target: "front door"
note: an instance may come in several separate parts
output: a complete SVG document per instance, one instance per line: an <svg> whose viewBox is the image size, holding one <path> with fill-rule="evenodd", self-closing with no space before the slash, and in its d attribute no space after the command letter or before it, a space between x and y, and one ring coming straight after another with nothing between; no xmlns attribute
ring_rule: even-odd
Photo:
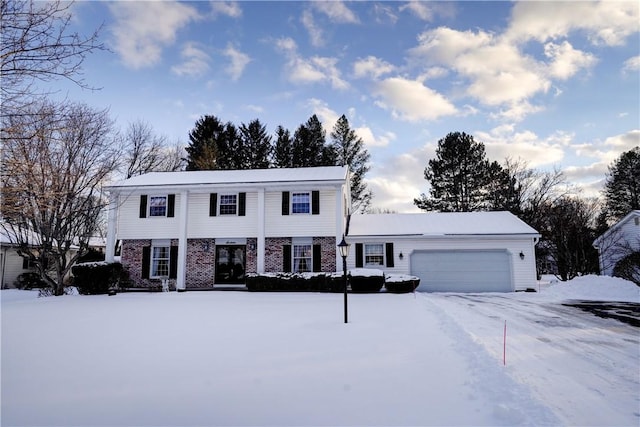
<svg viewBox="0 0 640 427"><path fill-rule="evenodd" d="M242 245L221 245L216 247L216 257L215 280L215 284L241 284L245 283L245 268L246 246Z"/></svg>

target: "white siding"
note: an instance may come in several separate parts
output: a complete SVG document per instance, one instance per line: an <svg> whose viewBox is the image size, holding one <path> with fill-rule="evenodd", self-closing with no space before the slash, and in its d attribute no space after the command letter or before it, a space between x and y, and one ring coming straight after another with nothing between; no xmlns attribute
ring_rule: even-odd
<svg viewBox="0 0 640 427"><path fill-rule="evenodd" d="M410 259L414 250L444 250L467 249L473 250L484 249L491 249L506 250L511 254L513 281L516 290L524 290L528 288L535 288L536 282L534 243L532 238L508 238L500 239L496 238L488 239L465 237L437 238L402 238L389 236L377 238L346 238L351 245L348 261L348 268L355 268L355 243L362 243L375 242L379 243L394 242L394 267L390 268L386 267L380 268L387 273L410 274ZM524 259L519 258L520 251L524 254ZM398 258L401 252L404 258Z"/></svg>
<svg viewBox="0 0 640 427"><path fill-rule="evenodd" d="M188 224L188 238L244 237L256 237L258 232L258 218L260 214L258 211L258 194L255 192L246 192L246 210L244 216L232 215L221 215L209 216L209 193L198 193L189 195Z"/></svg>
<svg viewBox="0 0 640 427"><path fill-rule="evenodd" d="M166 238L178 238L179 228L180 208L180 194L176 194L175 199L175 216L171 218L161 217L153 217L139 218L140 198L138 193L133 195L121 195L119 202L117 234L119 239L143 239Z"/></svg>
<svg viewBox="0 0 640 427"><path fill-rule="evenodd" d="M625 222L621 223L616 229L611 231L601 242L600 255L600 267L602 275L612 275L615 266L618 262L632 251L640 251L640 216L630 215Z"/></svg>
<svg viewBox="0 0 640 427"><path fill-rule="evenodd" d="M335 236L336 230L336 189L325 190L320 190L320 211L319 215L306 214L298 214L282 215L282 191L277 192L269 191L265 193L265 233L266 237L297 237L320 236ZM313 191L311 187L308 191Z"/></svg>
<svg viewBox="0 0 640 427"><path fill-rule="evenodd" d="M15 281L20 274L31 271L36 271L33 269L23 269L23 258L17 254L17 250L11 247L3 248L0 257L1 266L4 270L2 274L3 281L2 288L11 288L15 287Z"/></svg>

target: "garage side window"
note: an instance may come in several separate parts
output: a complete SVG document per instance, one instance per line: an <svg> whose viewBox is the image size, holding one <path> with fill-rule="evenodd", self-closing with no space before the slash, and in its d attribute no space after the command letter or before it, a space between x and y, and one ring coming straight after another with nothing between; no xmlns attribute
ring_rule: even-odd
<svg viewBox="0 0 640 427"><path fill-rule="evenodd" d="M365 262L365 266L384 266L384 244L365 244L364 248Z"/></svg>

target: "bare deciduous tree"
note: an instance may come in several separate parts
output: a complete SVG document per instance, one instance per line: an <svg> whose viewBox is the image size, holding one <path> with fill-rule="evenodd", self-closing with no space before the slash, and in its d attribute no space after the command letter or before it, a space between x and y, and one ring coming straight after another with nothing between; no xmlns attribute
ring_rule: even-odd
<svg viewBox="0 0 640 427"><path fill-rule="evenodd" d="M179 143L172 147L167 146L166 141L166 137L155 134L152 127L148 123L139 120L129 124L123 143L124 147L124 163L122 167L125 178L129 178L133 176L155 171L177 171L183 168L183 160L184 154Z"/></svg>
<svg viewBox="0 0 640 427"><path fill-rule="evenodd" d="M27 114L5 118L7 126L3 126L2 177L2 225L14 244L19 245L19 254L30 260L37 268L42 278L52 286L55 295L62 295L64 288L63 281L74 262L88 250L89 239L95 232L106 203L101 193L101 187L116 167L120 152L112 137L112 123L106 111L99 111L82 104L57 104L44 102L32 105Z"/></svg>

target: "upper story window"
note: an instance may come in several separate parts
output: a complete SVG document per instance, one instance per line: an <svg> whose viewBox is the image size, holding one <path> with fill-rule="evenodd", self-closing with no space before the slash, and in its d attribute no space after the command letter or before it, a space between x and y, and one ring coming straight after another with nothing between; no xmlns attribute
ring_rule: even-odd
<svg viewBox="0 0 640 427"><path fill-rule="evenodd" d="M167 196L149 196L149 217L163 217L167 216Z"/></svg>
<svg viewBox="0 0 640 427"><path fill-rule="evenodd" d="M237 194L220 194L219 211L220 215L237 215Z"/></svg>
<svg viewBox="0 0 640 427"><path fill-rule="evenodd" d="M364 258L365 266L384 266L384 248L383 244L365 244L364 249Z"/></svg>
<svg viewBox="0 0 640 427"><path fill-rule="evenodd" d="M295 214L298 213L303 213L307 214L311 212L311 198L309 192L293 192L292 195L291 212Z"/></svg>

